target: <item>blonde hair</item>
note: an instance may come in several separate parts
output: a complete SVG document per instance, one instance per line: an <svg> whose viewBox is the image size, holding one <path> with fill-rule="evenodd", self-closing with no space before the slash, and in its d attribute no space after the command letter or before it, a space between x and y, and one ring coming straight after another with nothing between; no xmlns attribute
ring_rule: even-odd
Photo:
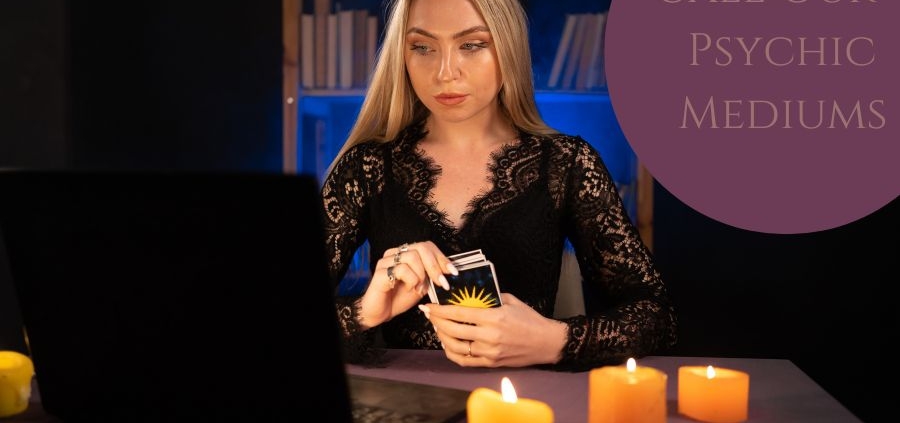
<svg viewBox="0 0 900 423"><path fill-rule="evenodd" d="M378 53L372 78L356 121L328 171L347 150L360 143L372 140L383 142L392 140L407 126L424 118L430 113L418 100L409 80L404 58L406 29L408 20L408 11L413 0L387 0L389 10L383 41ZM518 0L469 0L481 14L493 38L503 85L498 96L501 110L518 130L535 135L552 134L557 132L546 124L541 117L535 102L526 13Z"/></svg>

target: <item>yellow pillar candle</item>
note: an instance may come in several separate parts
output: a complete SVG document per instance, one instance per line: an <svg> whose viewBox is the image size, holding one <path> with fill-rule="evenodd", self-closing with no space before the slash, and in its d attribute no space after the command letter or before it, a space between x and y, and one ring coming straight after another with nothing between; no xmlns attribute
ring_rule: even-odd
<svg viewBox="0 0 900 423"><path fill-rule="evenodd" d="M551 408L545 403L537 400L517 398L515 390L510 380L504 376L501 383L501 392L481 387L474 390L469 396L467 402L467 423L553 423L554 414Z"/></svg>
<svg viewBox="0 0 900 423"><path fill-rule="evenodd" d="M667 375L657 369L644 366L638 366L633 358L629 358L625 366L606 366L591 370L589 374L589 386L588 407L589 423L664 423L666 419L666 391Z"/></svg>
<svg viewBox="0 0 900 423"><path fill-rule="evenodd" d="M29 357L14 351L0 351L0 418L14 415L22 412L27 409L31 393L31 383L34 372L33 364Z"/></svg>
<svg viewBox="0 0 900 423"><path fill-rule="evenodd" d="M678 373L678 412L697 420L713 423L733 423L745 421L748 417L749 375L744 372L730 369L698 366L681 366Z"/></svg>

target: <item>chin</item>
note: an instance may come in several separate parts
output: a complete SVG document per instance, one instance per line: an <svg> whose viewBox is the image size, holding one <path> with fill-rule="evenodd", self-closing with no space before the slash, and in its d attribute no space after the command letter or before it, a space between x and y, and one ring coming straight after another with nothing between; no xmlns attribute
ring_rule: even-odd
<svg viewBox="0 0 900 423"><path fill-rule="evenodd" d="M444 121L454 123L463 122L472 118L479 116L480 112L484 112L484 110L474 110L470 107L466 107L461 105L451 106L446 106L439 104L429 106L429 110L432 117Z"/></svg>

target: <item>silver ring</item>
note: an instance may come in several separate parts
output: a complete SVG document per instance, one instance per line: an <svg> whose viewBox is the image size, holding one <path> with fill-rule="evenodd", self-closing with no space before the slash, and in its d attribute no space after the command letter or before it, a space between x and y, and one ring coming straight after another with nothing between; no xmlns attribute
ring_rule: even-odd
<svg viewBox="0 0 900 423"><path fill-rule="evenodd" d="M470 340L468 342L468 350L466 354L467 357L472 357L471 351L472 343L474 341Z"/></svg>
<svg viewBox="0 0 900 423"><path fill-rule="evenodd" d="M396 278L394 274L394 266L390 266L386 269L389 282L389 289L393 289L395 285Z"/></svg>
<svg viewBox="0 0 900 423"><path fill-rule="evenodd" d="M399 251L394 255L393 260L393 264L396 265L400 263L400 258L401 252Z"/></svg>
<svg viewBox="0 0 900 423"><path fill-rule="evenodd" d="M409 244L407 243L403 243L398 249L400 253L402 253L408 251L409 248Z"/></svg>

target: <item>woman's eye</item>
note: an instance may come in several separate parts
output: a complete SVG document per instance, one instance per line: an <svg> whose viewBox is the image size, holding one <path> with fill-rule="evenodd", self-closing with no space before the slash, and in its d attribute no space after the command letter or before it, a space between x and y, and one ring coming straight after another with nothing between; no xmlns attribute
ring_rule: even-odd
<svg viewBox="0 0 900 423"><path fill-rule="evenodd" d="M489 45L485 42L468 42L463 44L461 48L464 50L473 51L482 49L487 47Z"/></svg>
<svg viewBox="0 0 900 423"><path fill-rule="evenodd" d="M410 50L418 54L425 54L429 51L428 47L424 45L414 44L410 46Z"/></svg>

